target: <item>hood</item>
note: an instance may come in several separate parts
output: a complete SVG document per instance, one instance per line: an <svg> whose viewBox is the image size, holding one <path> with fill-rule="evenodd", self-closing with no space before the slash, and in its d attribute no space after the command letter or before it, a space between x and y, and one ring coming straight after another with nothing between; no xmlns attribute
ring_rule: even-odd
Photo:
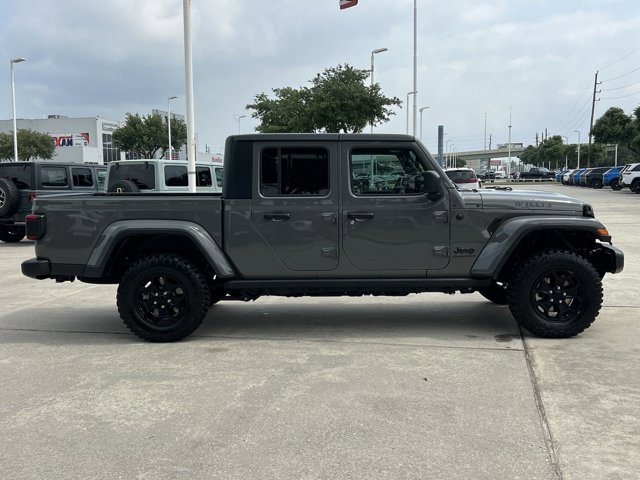
<svg viewBox="0 0 640 480"><path fill-rule="evenodd" d="M487 209L516 210L537 211L549 213L558 212L569 213L575 213L581 216L586 214L587 209L590 213L592 208L582 200L559 193L528 190L486 190L482 189L479 193L482 201L482 207Z"/></svg>

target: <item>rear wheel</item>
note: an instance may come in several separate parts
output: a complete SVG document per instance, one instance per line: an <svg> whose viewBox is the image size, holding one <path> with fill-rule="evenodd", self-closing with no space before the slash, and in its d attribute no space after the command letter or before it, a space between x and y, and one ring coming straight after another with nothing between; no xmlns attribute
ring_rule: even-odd
<svg viewBox="0 0 640 480"><path fill-rule="evenodd" d="M11 243L16 243L22 240L25 236L26 232L24 227L15 225L0 225L0 240L4 242Z"/></svg>
<svg viewBox="0 0 640 480"><path fill-rule="evenodd" d="M601 279L594 267L584 258L574 253L566 251L545 251L534 255L519 268L509 285L508 294L508 301L511 312L520 325L537 336L548 338L564 338L577 335L590 326L597 316L601 307L603 295Z"/></svg>
<svg viewBox="0 0 640 480"><path fill-rule="evenodd" d="M610 184L611 188L616 191L618 191L622 189L622 185L621 185L619 180L617 179L615 179L610 182Z"/></svg>
<svg viewBox="0 0 640 480"><path fill-rule="evenodd" d="M13 214L17 210L19 199L20 194L18 189L14 182L8 179L0 178L0 217L7 217Z"/></svg>
<svg viewBox="0 0 640 480"><path fill-rule="evenodd" d="M210 289L204 277L197 267L184 258L168 255L154 255L141 260L130 267L122 277L117 294L117 304L120 315L127 327L140 338L153 342L171 342L179 340L189 335L199 327L206 315L210 304Z"/></svg>
<svg viewBox="0 0 640 480"><path fill-rule="evenodd" d="M602 188L603 184L602 180L598 179L596 179L591 182L591 187L595 189L599 189Z"/></svg>
<svg viewBox="0 0 640 480"><path fill-rule="evenodd" d="M630 187L631 191L632 191L635 193L640 193L640 180L637 179L633 181Z"/></svg>

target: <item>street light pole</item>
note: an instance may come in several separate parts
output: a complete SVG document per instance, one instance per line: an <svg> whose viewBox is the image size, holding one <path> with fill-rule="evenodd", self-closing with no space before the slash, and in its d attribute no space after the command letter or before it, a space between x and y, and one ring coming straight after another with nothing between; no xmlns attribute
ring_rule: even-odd
<svg viewBox="0 0 640 480"><path fill-rule="evenodd" d="M188 170L188 186L189 192L196 193L196 149L195 126L193 83L193 66L192 47L191 24L191 0L183 0L184 45L185 57L186 112L187 134Z"/></svg>
<svg viewBox="0 0 640 480"><path fill-rule="evenodd" d="M240 134L241 133L240 126L241 119L246 117L246 115L234 115L234 118L237 120L238 124L238 134Z"/></svg>
<svg viewBox="0 0 640 480"><path fill-rule="evenodd" d="M21 57L10 59L11 86L12 94L13 127L13 133L14 155L14 161L18 163L18 154L17 131L16 113L15 100L15 93L14 70L14 64L19 63L26 61L26 59Z"/></svg>
<svg viewBox="0 0 640 480"><path fill-rule="evenodd" d="M429 106L424 106L426 107L422 107L419 109L420 119L420 139L422 142L423 123L423 119L422 115L424 110L429 108Z"/></svg>
<svg viewBox="0 0 640 480"><path fill-rule="evenodd" d="M371 87L375 86L374 85L374 55L380 53L387 51L388 51L388 48L384 47L385 48L380 48L373 50L372 49L371 56ZM372 119L370 130L371 133L373 133L373 125L374 119Z"/></svg>
<svg viewBox="0 0 640 480"><path fill-rule="evenodd" d="M417 91L413 90L415 91L408 92L407 95L406 106L407 104L407 112L406 129L406 133L409 134L409 96L413 94L415 99L415 94L417 94ZM415 133L415 127L414 129L414 135Z"/></svg>
<svg viewBox="0 0 640 480"><path fill-rule="evenodd" d="M417 104L417 42L417 0L414 0L414 33L414 40L413 63L413 91L414 95L413 100L413 136L416 136L417 113L418 109Z"/></svg>
<svg viewBox="0 0 640 480"><path fill-rule="evenodd" d="M578 133L578 139L577 158L577 169L581 168L580 167L580 131L575 130L574 133Z"/></svg>
<svg viewBox="0 0 640 480"><path fill-rule="evenodd" d="M172 147L171 126L171 112L170 103L172 99L176 99L178 97L176 96L170 96L172 97L168 97L167 103L168 107L168 118L167 116L168 122L168 150L169 158L167 159L173 159L172 152Z"/></svg>
<svg viewBox="0 0 640 480"><path fill-rule="evenodd" d="M488 113L486 112L484 112L484 150L487 150L486 134L487 118Z"/></svg>

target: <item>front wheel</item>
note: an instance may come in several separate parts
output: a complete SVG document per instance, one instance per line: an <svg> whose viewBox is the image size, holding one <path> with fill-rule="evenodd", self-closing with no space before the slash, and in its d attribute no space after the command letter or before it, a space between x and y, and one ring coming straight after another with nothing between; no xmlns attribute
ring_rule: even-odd
<svg viewBox="0 0 640 480"><path fill-rule="evenodd" d="M631 184L630 188L632 192L636 193L640 193L640 180L636 180Z"/></svg>
<svg viewBox="0 0 640 480"><path fill-rule="evenodd" d="M596 179L591 182L591 188L598 189L602 188L603 184L602 180Z"/></svg>
<svg viewBox="0 0 640 480"><path fill-rule="evenodd" d="M611 181L610 185L613 191L618 191L622 189L622 185L620 184L619 180L616 179Z"/></svg>
<svg viewBox="0 0 640 480"><path fill-rule="evenodd" d="M512 314L521 326L537 336L547 338L567 338L581 333L594 322L602 305L603 293L601 279L597 271L585 258L568 251L545 251L534 255L519 269L509 284L508 301Z"/></svg>
<svg viewBox="0 0 640 480"><path fill-rule="evenodd" d="M4 242L11 243L16 243L21 241L25 236L26 232L25 227L21 226L11 225L0 225L0 240Z"/></svg>
<svg viewBox="0 0 640 480"><path fill-rule="evenodd" d="M184 258L168 255L154 255L143 259L134 264L125 272L118 287L117 298L118 311L126 326L135 334L142 339L153 342L173 342L186 337L198 328L206 316L210 303L210 289L204 277L197 267Z"/></svg>

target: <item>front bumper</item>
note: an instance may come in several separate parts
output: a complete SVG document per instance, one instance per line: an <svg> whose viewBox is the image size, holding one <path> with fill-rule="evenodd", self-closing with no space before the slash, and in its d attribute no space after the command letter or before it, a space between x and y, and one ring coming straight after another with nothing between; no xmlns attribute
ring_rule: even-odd
<svg viewBox="0 0 640 480"><path fill-rule="evenodd" d="M607 261L606 263L607 265L606 271L612 273L619 273L623 270L624 266L624 253L619 249L613 245L599 244L599 247L606 257Z"/></svg>

